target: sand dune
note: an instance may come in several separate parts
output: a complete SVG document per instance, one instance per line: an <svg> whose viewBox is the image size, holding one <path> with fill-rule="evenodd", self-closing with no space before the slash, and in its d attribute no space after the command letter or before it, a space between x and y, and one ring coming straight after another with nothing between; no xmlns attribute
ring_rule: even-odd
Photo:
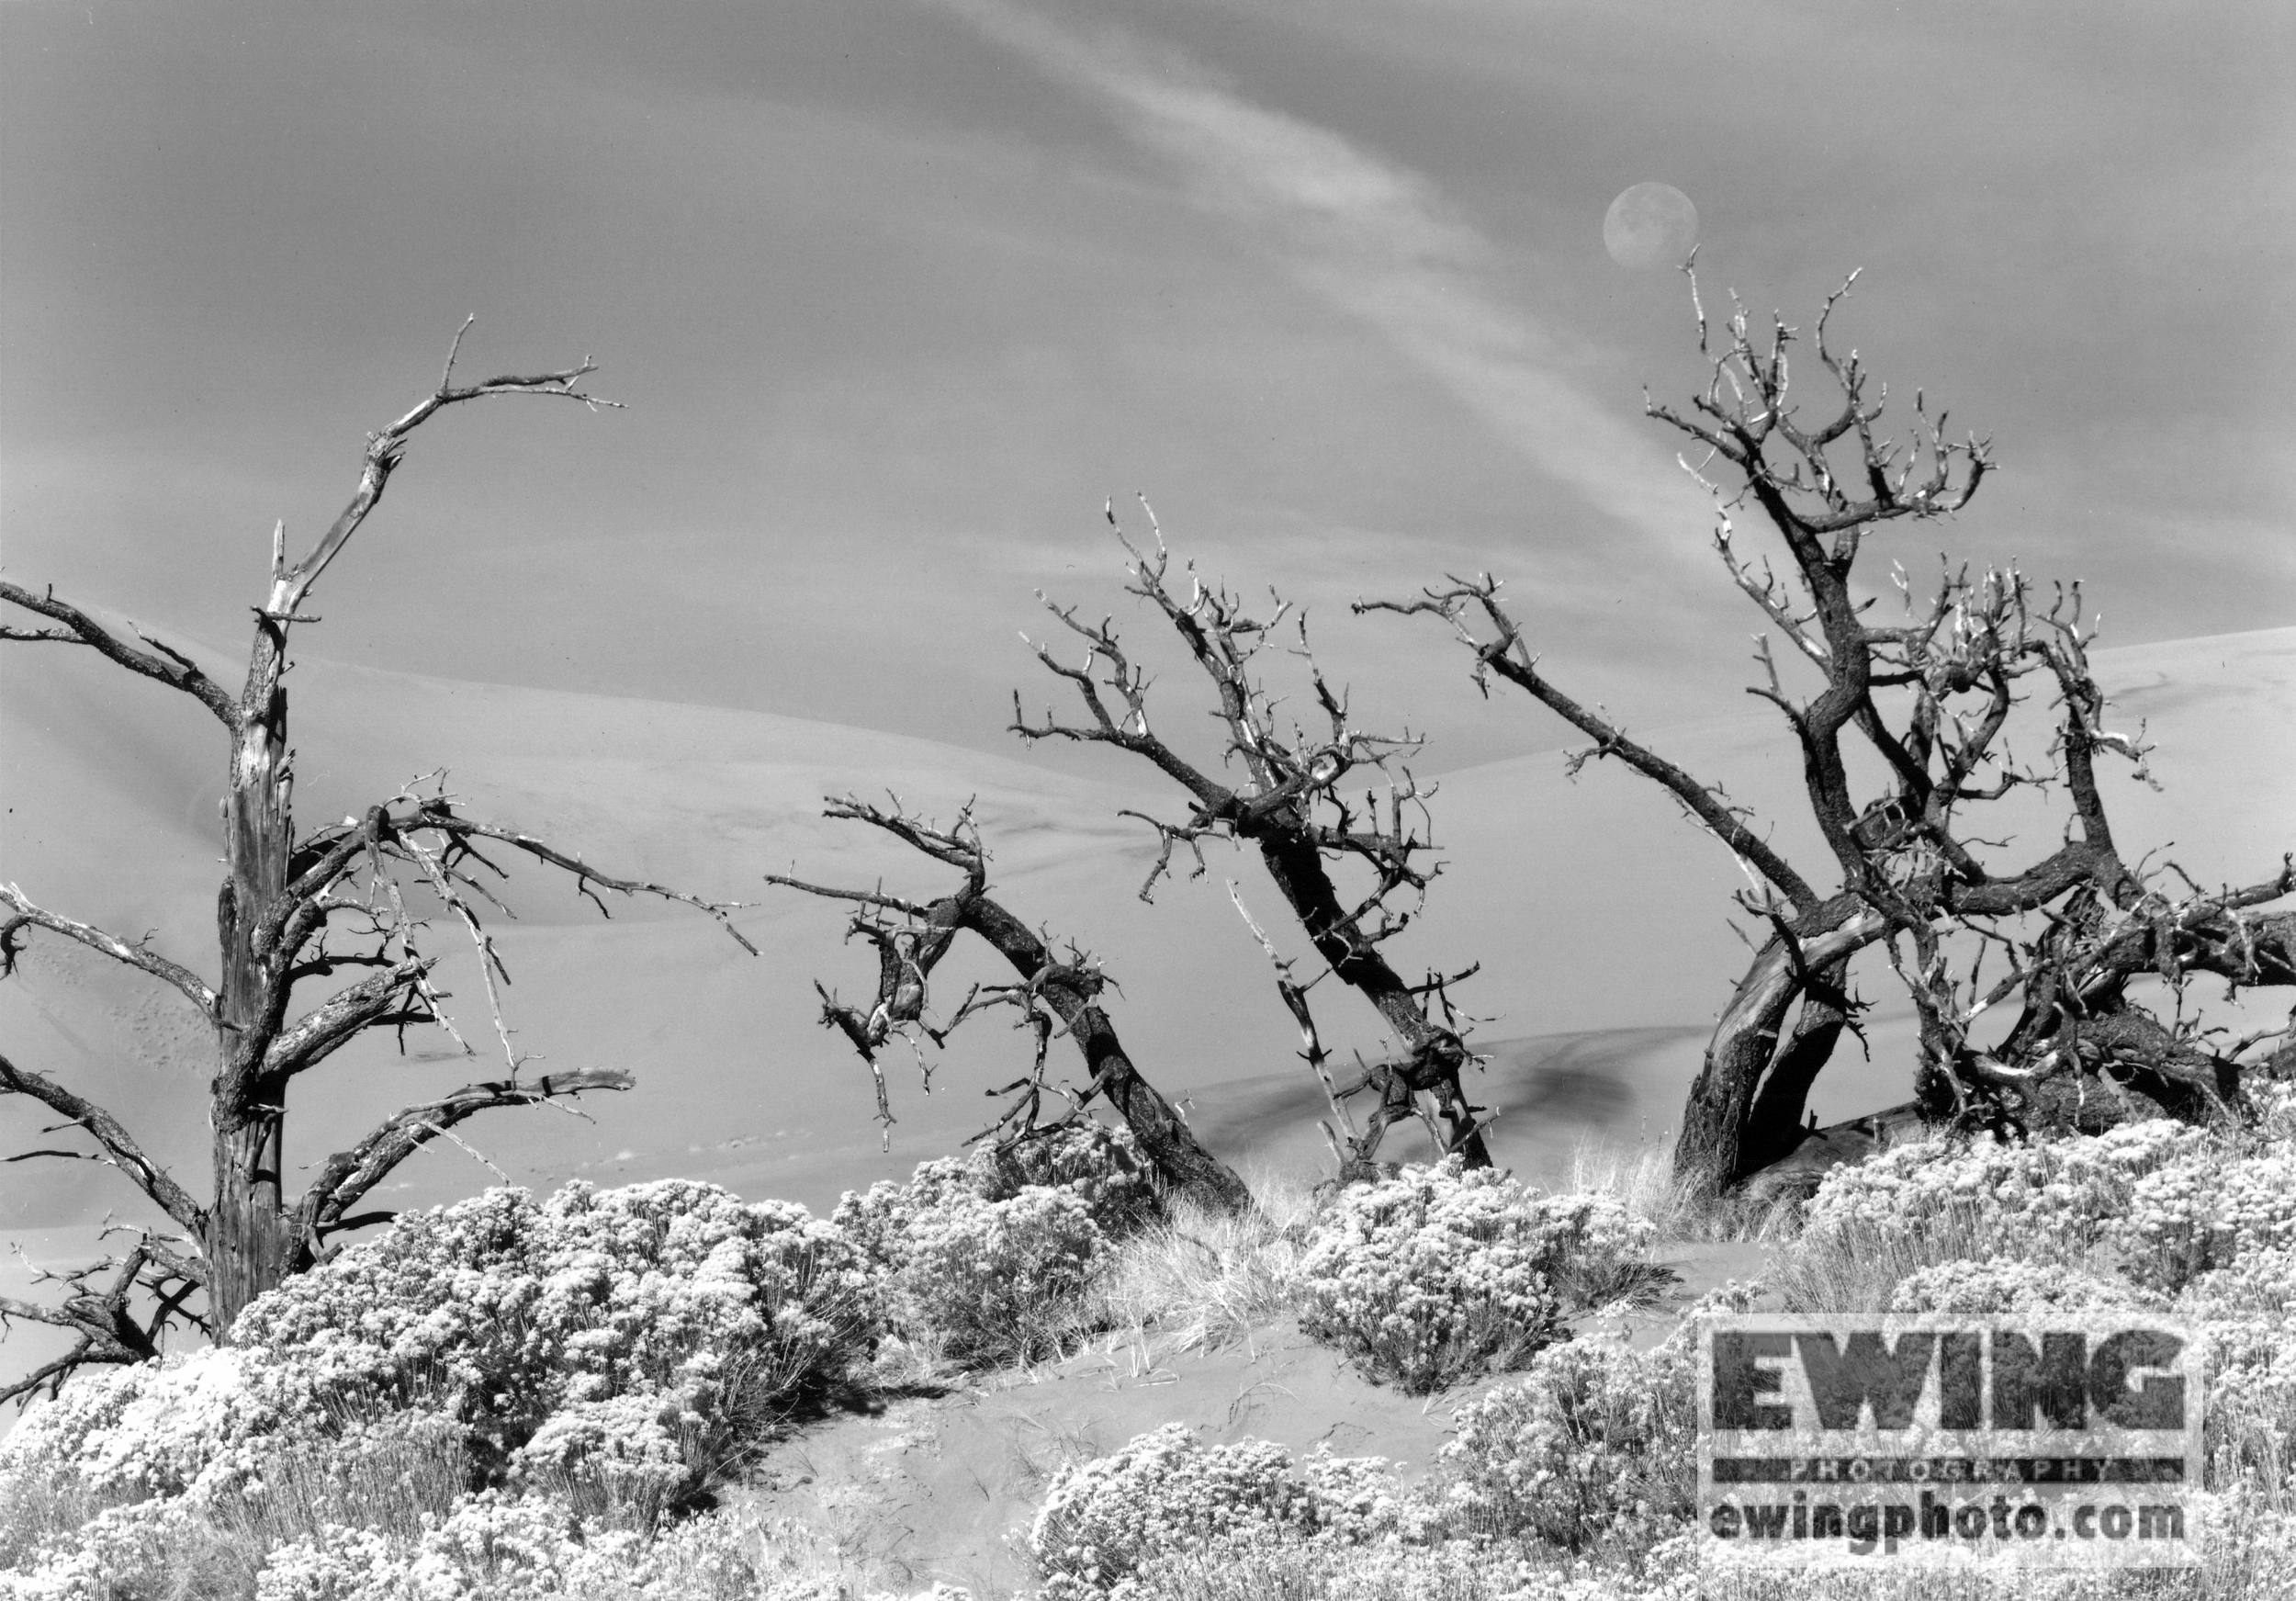
<svg viewBox="0 0 2296 1601"><path fill-rule="evenodd" d="M632 908L604 924L553 874L518 869L510 896L522 919L501 934L520 1045L558 1067L619 1064L639 1073L641 1088L585 1106L594 1123L538 1112L468 1125L474 1147L520 1182L689 1174L815 1202L944 1149L986 1118L982 1086L1016 1074L1023 1046L993 1015L967 1027L922 1095L913 1063L892 1059L898 1124L881 1150L866 1077L842 1042L816 1028L812 978L863 992L874 972L867 951L842 946L837 908L764 888L759 875L791 865L823 880L934 886L932 866L816 816L823 792L888 789L944 816L974 795L1011 906L1099 953L1122 985L1117 1020L1150 1076L1182 1093L1216 1144L1312 1156L1314 1092L1261 958L1225 898L1229 875L1290 950L1272 889L1248 858L1215 851L1208 879L1167 886L1151 908L1132 896L1151 853L1144 830L1113 814L1150 796L1111 752L1107 782L947 745L786 717L461 682L308 661L296 671L301 817L338 816L439 765L475 812L546 832L602 865L760 905L740 919L764 956L751 960L704 920L674 908ZM1526 1169L1548 1170L1583 1132L1660 1138L1670 1126L1701 1034L1743 957L1725 920L1736 868L1660 794L1629 773L1592 765L1573 783L1551 751L1446 774L1434 806L1447 860L1424 922L1392 947L1404 965L1484 966L1462 997L1487 1022L1502 1149ZM62 651L14 651L0 688L6 738L5 874L42 902L139 934L197 965L210 960L219 733L183 699ZM2296 836L2296 628L2099 653L2101 674L2133 715L2152 717L2163 794L2116 778L2115 813L2125 840L2161 843L2202 881L2261 875ZM98 958L45 948L0 995L0 1033L12 1054L122 1108L167 1162L204 1165L205 1043L163 993ZM435 1036L401 1058L382 1040L362 1042L301 1088L291 1160L310 1162L391 1108L500 1065L461 1061ZM1762 710L1646 736L1773 818L1794 853L1818 862L1795 828L1796 764ZM99 1167L11 1168L0 1213L15 1228L75 1224L122 1198ZM1884 1020L1872 1064L1842 1064L1820 1082L1819 1114L1844 1117L1900 1097L1906 1076L1903 1029ZM411 1163L395 1201L439 1201L490 1179L473 1156L445 1148ZM1336 1048L1380 1048L1365 1009L1335 996L1322 1009ZM997 971L970 952L943 969L942 1007ZM475 975L458 955L467 1034L485 1041ZM0 1103L0 1137L17 1144L39 1121ZM1491 715L1532 718L1503 697Z"/></svg>

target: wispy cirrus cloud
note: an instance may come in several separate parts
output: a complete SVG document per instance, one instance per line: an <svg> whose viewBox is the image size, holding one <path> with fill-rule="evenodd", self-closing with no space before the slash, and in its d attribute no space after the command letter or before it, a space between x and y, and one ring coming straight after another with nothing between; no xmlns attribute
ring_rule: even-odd
<svg viewBox="0 0 2296 1601"><path fill-rule="evenodd" d="M1304 288L1360 321L1448 389L1504 443L1593 508L1634 531L1673 546L1702 512L1696 491L1655 452L1649 436L1582 391L1564 372L1556 342L1533 313L1493 291L1490 280L1501 264L1495 247L1456 214L1424 175L1365 150L1327 127L1248 102L1184 57L1109 29L1078 32L1004 0L942 0L951 10L1105 109L1132 143L1166 163L1195 203L1236 219Z"/></svg>

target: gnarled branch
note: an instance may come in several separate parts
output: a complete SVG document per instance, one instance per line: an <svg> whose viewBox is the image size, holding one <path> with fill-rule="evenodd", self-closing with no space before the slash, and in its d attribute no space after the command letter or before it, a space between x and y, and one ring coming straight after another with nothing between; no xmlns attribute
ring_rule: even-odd
<svg viewBox="0 0 2296 1601"><path fill-rule="evenodd" d="M142 943L129 941L98 928L56 914L36 905L14 884L0 884L0 904L12 909L12 915L0 921L0 977L13 973L18 950L17 940L24 926L39 927L65 937L171 985L211 1020L217 1014L218 996L192 971L148 950Z"/></svg>
<svg viewBox="0 0 2296 1601"><path fill-rule="evenodd" d="M66 642L86 645L121 667L189 694L209 709L231 731L237 732L243 718L239 703L211 680L186 655L138 630L147 650L126 643L75 606L55 598L51 590L38 594L8 581L0 580L0 599L63 624L63 631L0 629L0 640Z"/></svg>
<svg viewBox="0 0 2296 1601"><path fill-rule="evenodd" d="M691 906L710 915L737 944L753 956L759 954L757 947L732 924L731 913L747 908L744 902L715 902L647 881L622 878L602 873L576 856L561 851L535 837L497 825L460 817L442 799L423 803L413 817L400 825L401 831L431 829L462 842L482 839L505 844L575 875L578 889L607 916L605 905L589 891L591 885L628 896L650 896Z"/></svg>
<svg viewBox="0 0 2296 1601"><path fill-rule="evenodd" d="M455 363L474 317L467 320L454 337L440 382L433 393L391 423L369 436L359 481L348 503L324 535L300 560L291 565L285 562L284 529L275 532L272 591L264 615L278 623L291 621L321 575L337 556L379 502L388 480L402 458L409 434L432 416L446 407L490 396L512 394L535 395L573 400L594 411L602 407L618 409L618 403L602 400L579 388L580 380L598 369L587 357L574 367L532 376L500 376L460 388L453 383Z"/></svg>
<svg viewBox="0 0 2296 1601"><path fill-rule="evenodd" d="M185 1189L144 1153L140 1145L113 1114L36 1071L20 1068L0 1054L0 1094L22 1094L39 1100L85 1131L104 1149L104 1159L122 1171L178 1225L196 1237L204 1224L205 1211Z"/></svg>
<svg viewBox="0 0 2296 1601"><path fill-rule="evenodd" d="M351 1209L381 1180L413 1154L454 1126L486 1110L535 1105L598 1089L626 1090L635 1087L635 1077L620 1069L585 1069L572 1072L467 1085L438 1099L413 1104L394 1114L349 1150L331 1156L297 1206L298 1233L316 1240L352 1226Z"/></svg>

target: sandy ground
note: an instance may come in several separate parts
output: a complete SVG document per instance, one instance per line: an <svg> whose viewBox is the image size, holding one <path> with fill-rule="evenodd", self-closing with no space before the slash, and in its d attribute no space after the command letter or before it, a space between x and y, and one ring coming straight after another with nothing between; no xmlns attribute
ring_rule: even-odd
<svg viewBox="0 0 2296 1601"><path fill-rule="evenodd" d="M1153 1334L1106 1336L1067 1360L959 1385L944 1394L896 1400L877 1414L850 1415L814 1426L778 1447L762 1461L755 1487L734 1498L810 1528L879 1583L919 1589L938 1580L965 1585L984 1601L1033 1583L1024 1536L1049 1483L1063 1466L1111 1452L1136 1436L1177 1421L1214 1444L1253 1438L1277 1442L1298 1456L1327 1445L1334 1455L1386 1457L1409 1478L1424 1472L1450 1435L1454 1412L1503 1380L1486 1379L1430 1397L1410 1397L1367 1382L1347 1363L1284 1323L1213 1349L1174 1353ZM1678 1324L1681 1308L1709 1288L1761 1276L1766 1256L1758 1245L1670 1246L1659 1255L1677 1278L1654 1304L1618 1319L1581 1319L1581 1334L1593 1338L1623 1334L1640 1348L1660 1341Z"/></svg>

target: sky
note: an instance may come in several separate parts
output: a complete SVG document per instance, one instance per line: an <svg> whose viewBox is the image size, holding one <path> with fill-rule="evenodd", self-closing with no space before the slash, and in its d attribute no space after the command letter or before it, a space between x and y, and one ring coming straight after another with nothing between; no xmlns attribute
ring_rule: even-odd
<svg viewBox="0 0 2296 1601"><path fill-rule="evenodd" d="M377 515L321 585L298 649L359 666L800 715L1007 752L1011 688L1051 691L1015 635L1042 630L1035 590L1131 621L1099 508L1146 492L1176 549L1246 592L1277 585L1309 606L1318 652L1371 724L1425 731L1436 771L1556 745L1561 727L1528 706L1481 703L1436 627L1345 611L1459 570L1498 572L1555 674L1639 727L1737 709L1750 623L1707 553L1708 508L1641 405L1699 382L1683 281L1614 264L1600 237L1604 208L1631 184L1671 183L1697 205L1703 283L1799 324L1851 268L1863 272L1838 329L1901 400L1918 387L1993 443L2001 471L1957 522L1889 535L1886 552L1919 568L1942 551L2085 581L2116 645L2270 626L2296 619L2290 261L2296 256L2296 14L2284 6L1842 6L1449 0L1032 6L1018 0L904 4L68 5L7 0L0 35L0 571L218 648L236 645L277 517L308 541L348 495L362 438L424 392L466 314L465 374L554 367L590 354L616 412L498 400L427 424Z"/></svg>

